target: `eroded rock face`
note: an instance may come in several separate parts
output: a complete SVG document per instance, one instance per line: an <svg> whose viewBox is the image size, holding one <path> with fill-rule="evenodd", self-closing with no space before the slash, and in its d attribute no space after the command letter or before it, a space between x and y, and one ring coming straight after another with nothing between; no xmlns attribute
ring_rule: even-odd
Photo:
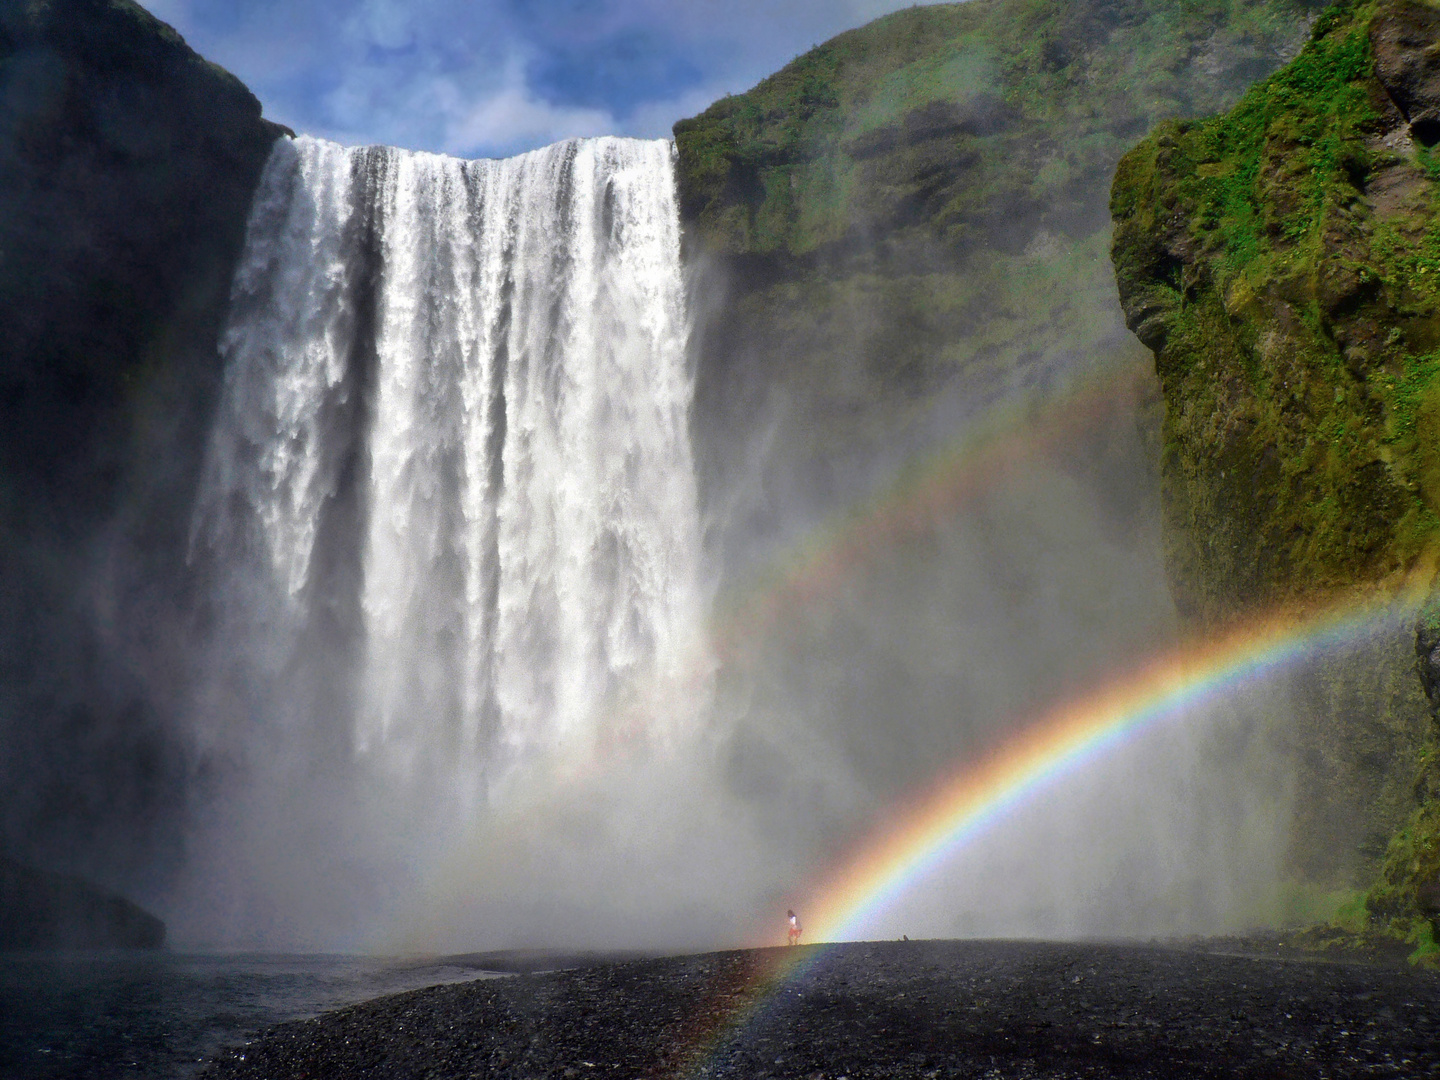
<svg viewBox="0 0 1440 1080"><path fill-rule="evenodd" d="M1429 146L1440 140L1440 10L1409 0L1400 0L1377 7L1370 25L1369 36L1375 60L1376 75L1409 123L1411 131L1417 141Z"/></svg>
<svg viewBox="0 0 1440 1080"><path fill-rule="evenodd" d="M1381 7L1367 27L1368 8L1327 24L1307 52L1222 119L1163 128L1121 161L1111 196L1116 225L1113 255L1126 324L1154 351L1167 402L1165 476L1168 568L1181 609L1200 621L1225 620L1250 608L1310 597L1403 572L1434 535L1440 478L1432 462L1436 418L1425 357L1436 342L1440 302L1424 252L1435 220L1436 185L1408 134L1408 123L1366 59L1366 30L1374 37L1391 7Z"/></svg>

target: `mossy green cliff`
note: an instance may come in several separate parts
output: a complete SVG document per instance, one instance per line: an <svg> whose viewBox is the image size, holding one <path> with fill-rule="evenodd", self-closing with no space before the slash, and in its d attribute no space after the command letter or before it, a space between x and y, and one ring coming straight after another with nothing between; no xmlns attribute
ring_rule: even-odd
<svg viewBox="0 0 1440 1080"><path fill-rule="evenodd" d="M1175 621L1157 559L1159 395L1147 355L1123 324L1110 263L1109 181L1124 150L1159 121L1222 110L1300 50L1320 5L1280 2L977 0L901 11L819 46L745 94L727 98L675 128L682 209L698 324L694 432L711 539L730 584L830 514L833 529L869 511L866 500L900 462L916 459L1019 401L1041 404L1012 424L1041 436L1070 408L1069 388L1144 371L1073 434L1016 467L956 512L846 568L844 585L787 610L752 647L758 659L721 670L721 699L752 719L734 754L745 784L797 787L795 822L901 796L936 767L974 753L1025 716L1175 637ZM1328 750L1273 732L1296 756L1324 763L1296 785L1295 875L1330 888L1372 864L1397 821L1390 774L1366 764L1391 750L1390 732ZM800 788L831 743L859 783L838 811L824 791ZM1368 810L1377 785L1387 792L1384 812ZM1408 671L1393 692L1420 696Z"/></svg>
<svg viewBox="0 0 1440 1080"><path fill-rule="evenodd" d="M1165 553L1170 585L1183 613L1203 625L1226 621L1253 609L1389 595L1432 574L1440 517L1440 159L1433 147L1440 132L1440 9L1412 0L1338 4L1321 16L1306 47L1289 65L1252 89L1233 110L1212 120L1164 123L1119 163L1112 193L1115 272L1127 323L1154 353L1165 401L1162 468ZM1397 830L1370 901L1373 912L1402 919L1418 916L1428 882L1437 876L1435 726L1423 689L1435 696L1436 657L1423 620L1415 649L1402 637L1370 666L1337 664L1312 726L1331 729L1315 742L1330 766L1369 743L1368 805ZM1368 790L1359 769L1348 782L1358 795Z"/></svg>
<svg viewBox="0 0 1440 1080"><path fill-rule="evenodd" d="M881 262L889 245L936 241L957 256L981 246L1022 249L1038 225L1081 235L1105 223L1094 200L1123 149L1158 118L1212 110L1271 67L1293 42L1304 5L1216 2L1189 3L1143 2L1057 4L1024 0L984 1L907 9L845 34L809 52L746 94L722 99L699 117L676 125L686 214L694 238L711 250L795 259L843 252Z"/></svg>
<svg viewBox="0 0 1440 1080"><path fill-rule="evenodd" d="M813 462L879 452L941 393L960 393L975 410L1135 356L1113 305L1106 204L1110 174L1121 153L1158 120L1222 109L1299 47L1315 6L1288 0L1129 0L1059 4L1044 0L978 0L903 10L819 46L743 95L728 97L675 128L687 254L701 269L698 302L723 307L725 318L703 320L696 409L702 460L732 460L736 455L707 453L711 444L778 411L785 413L777 438L787 452Z"/></svg>

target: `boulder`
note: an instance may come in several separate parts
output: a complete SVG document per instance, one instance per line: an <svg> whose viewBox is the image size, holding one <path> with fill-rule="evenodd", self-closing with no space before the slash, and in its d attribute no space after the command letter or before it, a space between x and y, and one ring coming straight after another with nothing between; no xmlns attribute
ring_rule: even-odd
<svg viewBox="0 0 1440 1080"><path fill-rule="evenodd" d="M1424 145L1429 146L1440 140L1440 11L1412 0L1400 0L1379 7L1371 21L1369 33L1377 77L1410 124L1412 136Z"/></svg>

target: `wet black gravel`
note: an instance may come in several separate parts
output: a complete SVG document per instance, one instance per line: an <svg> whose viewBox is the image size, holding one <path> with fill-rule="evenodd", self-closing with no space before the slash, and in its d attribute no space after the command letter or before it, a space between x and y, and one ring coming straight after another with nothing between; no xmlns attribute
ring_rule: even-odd
<svg viewBox="0 0 1440 1080"><path fill-rule="evenodd" d="M1440 1077L1440 974L1387 965L1338 963L1143 945L944 941L864 944L742 951L622 963L433 988L397 995L273 1029L257 1042L222 1054L205 1075L219 1078L520 1077L790 1077L833 1080L884 1077L1100 1078L1243 1078Z"/></svg>

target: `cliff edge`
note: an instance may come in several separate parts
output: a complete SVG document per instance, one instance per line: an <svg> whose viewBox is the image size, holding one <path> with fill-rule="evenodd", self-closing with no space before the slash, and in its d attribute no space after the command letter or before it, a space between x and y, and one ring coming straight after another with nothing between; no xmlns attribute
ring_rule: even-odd
<svg viewBox="0 0 1440 1080"><path fill-rule="evenodd" d="M1165 123L1120 161L1112 192L1116 280L1128 327L1153 351L1165 401L1162 466L1164 551L1171 587L1184 616L1203 625L1222 623L1255 610L1387 598L1433 577L1440 508L1440 88L1440 8L1411 0L1340 3L1321 16L1306 47L1289 65L1252 89L1231 112L1205 121ZM1360 662L1332 664L1329 701L1347 696L1339 710L1321 703L1312 727L1319 779L1343 774L1354 801L1378 823L1390 822L1388 844L1369 839L1369 911L1416 934L1440 877L1434 616L1427 613L1414 636L1404 633Z"/></svg>

